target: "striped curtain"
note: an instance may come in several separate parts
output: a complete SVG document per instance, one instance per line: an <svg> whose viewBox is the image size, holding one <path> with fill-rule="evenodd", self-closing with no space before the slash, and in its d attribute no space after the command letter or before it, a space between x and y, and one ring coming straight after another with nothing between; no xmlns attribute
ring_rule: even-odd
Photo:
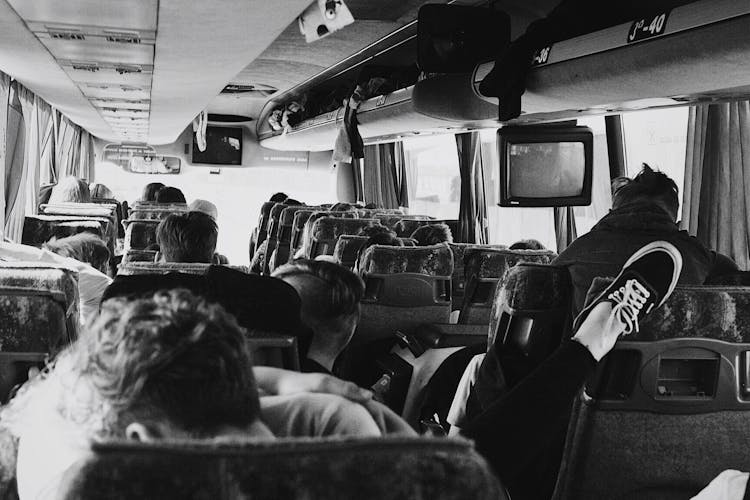
<svg viewBox="0 0 750 500"><path fill-rule="evenodd" d="M8 106L11 82L9 77L0 71L0 165L4 167L6 164L7 140ZM0 231L3 237L5 236L4 230L5 224L5 195L0 196ZM5 194L5 174L0 175L0 183L1 193Z"/></svg>
<svg viewBox="0 0 750 500"><path fill-rule="evenodd" d="M750 270L750 100L725 103L699 105L690 108L688 125L681 227L694 235L707 246L734 259L740 268Z"/></svg>
<svg viewBox="0 0 750 500"><path fill-rule="evenodd" d="M479 133L475 132L455 134L458 155L461 185L461 191L459 213L459 229L458 234L454 236L456 242L475 243L484 244L488 243L487 208L485 197L485 186L483 162Z"/></svg>
<svg viewBox="0 0 750 500"><path fill-rule="evenodd" d="M26 149L25 145L26 133L25 122L19 96L19 87L16 82L11 82L9 98L7 108L7 118L5 140L6 145L5 166L5 217L4 236L13 241L20 243L23 229L27 175L25 164Z"/></svg>
<svg viewBox="0 0 750 500"><path fill-rule="evenodd" d="M391 208L408 207L408 190L402 144L400 142L364 146L364 203L372 203L381 208Z"/></svg>

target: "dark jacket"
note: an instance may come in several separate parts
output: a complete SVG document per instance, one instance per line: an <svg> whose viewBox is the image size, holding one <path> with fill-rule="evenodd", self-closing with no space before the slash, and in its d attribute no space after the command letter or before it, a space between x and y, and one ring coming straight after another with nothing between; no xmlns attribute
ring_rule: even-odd
<svg viewBox="0 0 750 500"><path fill-rule="evenodd" d="M708 249L697 239L680 228L663 209L653 204L634 204L612 210L595 225L590 232L578 238L559 255L551 264L569 267L573 288L573 313L577 314L582 309L587 292L594 278L598 276L616 276L628 258L637 250L648 243L659 240L665 240L675 245L682 255L683 266L679 284L703 284L708 277L737 271L737 266L730 258Z"/></svg>

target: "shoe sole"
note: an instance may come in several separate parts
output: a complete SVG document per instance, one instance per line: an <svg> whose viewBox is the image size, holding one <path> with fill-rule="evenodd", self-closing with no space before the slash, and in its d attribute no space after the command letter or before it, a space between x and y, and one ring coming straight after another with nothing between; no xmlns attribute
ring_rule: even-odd
<svg viewBox="0 0 750 500"><path fill-rule="evenodd" d="M662 306L672 293L677 284L682 268L683 261L680 253L674 245L665 241L654 241L642 247L638 250L626 261L618 275L614 278L613 282L618 280L628 266L643 256L658 250L667 252L672 258L674 262L674 267L671 285L658 304L650 308L649 312ZM594 306L599 303L607 292L608 286L600 295L590 302L589 306L585 307L577 317L573 324L581 325L578 320L585 312L586 316Z"/></svg>

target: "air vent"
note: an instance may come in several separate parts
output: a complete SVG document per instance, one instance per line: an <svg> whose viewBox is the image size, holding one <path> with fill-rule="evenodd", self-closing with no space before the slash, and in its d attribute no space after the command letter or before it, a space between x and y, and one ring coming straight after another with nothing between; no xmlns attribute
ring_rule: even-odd
<svg viewBox="0 0 750 500"><path fill-rule="evenodd" d="M136 92L141 91L144 90L139 87L123 85L120 88L122 92Z"/></svg>
<svg viewBox="0 0 750 500"><path fill-rule="evenodd" d="M130 65L120 65L115 67L115 70L119 75L128 74L142 73L142 67L138 66Z"/></svg>
<svg viewBox="0 0 750 500"><path fill-rule="evenodd" d="M72 30L48 29L48 33L52 39L68 40L73 41L81 41L85 40L84 34L78 31Z"/></svg>
<svg viewBox="0 0 750 500"><path fill-rule="evenodd" d="M100 69L97 63L72 62L72 68L75 70L92 72L96 72Z"/></svg>
<svg viewBox="0 0 750 500"><path fill-rule="evenodd" d="M104 34L108 42L123 44L141 44L141 39L138 33L134 33L122 32L104 31Z"/></svg>

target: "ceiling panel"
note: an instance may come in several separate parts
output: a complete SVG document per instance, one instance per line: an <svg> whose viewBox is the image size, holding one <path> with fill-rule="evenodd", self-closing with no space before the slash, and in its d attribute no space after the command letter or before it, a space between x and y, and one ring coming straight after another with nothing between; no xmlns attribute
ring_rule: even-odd
<svg viewBox="0 0 750 500"><path fill-rule="evenodd" d="M72 81L82 84L92 83L95 84L112 84L137 86L143 88L148 88L151 83L151 72L119 74L115 69L104 67L96 71L91 71L75 69L66 61L62 68L68 75Z"/></svg>
<svg viewBox="0 0 750 500"><path fill-rule="evenodd" d="M66 25L114 27L124 29L155 31L157 27L157 12L158 0L8 0L18 14L28 22L40 22L52 25Z"/></svg>
<svg viewBox="0 0 750 500"><path fill-rule="evenodd" d="M88 39L83 42L76 40L62 40L39 36L41 41L58 60L91 61L114 63L153 65L154 46L150 44L124 44L107 42L102 38Z"/></svg>

